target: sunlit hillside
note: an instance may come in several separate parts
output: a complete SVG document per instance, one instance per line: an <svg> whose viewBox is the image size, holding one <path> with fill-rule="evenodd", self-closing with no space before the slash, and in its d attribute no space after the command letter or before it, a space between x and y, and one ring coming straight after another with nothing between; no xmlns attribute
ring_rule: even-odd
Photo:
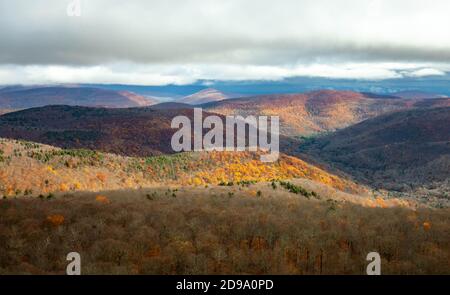
<svg viewBox="0 0 450 295"><path fill-rule="evenodd" d="M321 132L327 132L346 127L372 117L389 112L412 108L420 100L410 100L395 98L381 98L371 94L366 94L349 91L340 91L323 90L306 93L292 94L267 95L245 98L225 100L204 105L204 108L209 111L225 115L241 115L243 116L254 115L280 116L280 132L285 135L292 136L306 136ZM435 106L429 102L422 106L430 107Z"/></svg>
<svg viewBox="0 0 450 295"><path fill-rule="evenodd" d="M264 182L283 179L302 178L318 182L340 190L356 193L365 191L366 189L352 182L333 175L293 157L281 155L280 160L274 163L262 163L259 159L261 153L243 152L194 152L163 156L149 157L127 157L87 150L65 149L30 142L2 139L0 142L2 187L4 196L22 195L28 191L32 191L31 195L52 192L78 190L92 190L130 188L155 185L189 185L198 186L253 182Z"/></svg>
<svg viewBox="0 0 450 295"><path fill-rule="evenodd" d="M398 205L414 207L416 202L387 197L386 193L373 191L368 188L310 165L299 159L282 154L276 163L263 163L259 160L260 154L248 152L195 152L143 158L122 156L86 150L67 150L29 142L1 139L0 144L0 194L6 197L26 196L35 197L79 191L96 191L145 188L152 187L178 187L185 186L200 187L206 189L211 186L246 187L253 184L289 180L317 193L324 199L330 198L350 201L371 206L385 207Z"/></svg>

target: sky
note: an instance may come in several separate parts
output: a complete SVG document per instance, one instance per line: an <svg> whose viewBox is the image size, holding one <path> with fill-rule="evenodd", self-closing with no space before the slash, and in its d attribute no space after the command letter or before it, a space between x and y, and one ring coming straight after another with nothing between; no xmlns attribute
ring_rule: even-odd
<svg viewBox="0 0 450 295"><path fill-rule="evenodd" d="M200 80L228 80L235 81L258 80L277 81L293 77L309 77L374 80L446 76L450 71L450 1L446 0L259 0L129 0L0 0L0 84L94 83L144 85L190 84ZM81 2L80 16L68 16L67 7L74 2Z"/></svg>

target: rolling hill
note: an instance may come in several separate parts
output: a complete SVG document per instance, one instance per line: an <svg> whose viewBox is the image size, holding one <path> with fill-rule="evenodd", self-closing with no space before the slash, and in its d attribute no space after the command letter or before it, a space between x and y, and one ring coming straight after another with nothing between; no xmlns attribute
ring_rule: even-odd
<svg viewBox="0 0 450 295"><path fill-rule="evenodd" d="M147 106L157 103L154 99L138 95L134 93L126 91L116 91L96 88L82 87L65 87L53 86L51 87L9 87L3 88L0 92L0 108L5 109L21 109L51 105L72 105L98 107L121 108Z"/></svg>
<svg viewBox="0 0 450 295"><path fill-rule="evenodd" d="M423 186L433 189L439 189L444 190L443 196L450 191L450 106L440 108L429 108L408 110L384 115L368 120L326 136L309 139L301 145L300 151L326 166L344 171L361 181L379 188L399 190L408 190Z"/></svg>
<svg viewBox="0 0 450 295"><path fill-rule="evenodd" d="M53 145L64 148L83 148L131 156L146 156L173 152L170 145L172 136L176 130L170 127L172 118L178 115L184 115L193 118L193 111L186 109L170 109L160 110L149 108L99 108L72 106L46 106L38 108L33 108L6 114L0 117L0 137L28 140Z"/></svg>
<svg viewBox="0 0 450 295"><path fill-rule="evenodd" d="M192 106L178 103L162 103L150 107L128 108L100 108L58 105L27 109L9 113L0 116L0 137L27 140L56 146L64 148L82 148L130 156L146 156L173 153L171 142L172 136L178 129L171 128L172 119L177 116L186 116L191 120L193 129L194 115L194 110ZM225 118L219 114L214 114L203 111L203 118L209 115L220 116L225 123ZM288 141L284 136L280 136L280 142ZM203 128L203 135L210 130L207 128ZM224 125L224 141L226 138L226 126ZM247 145L248 143L248 134L245 134ZM237 132L234 137L236 142Z"/></svg>
<svg viewBox="0 0 450 295"><path fill-rule="evenodd" d="M223 101L204 104L201 106L209 111L225 115L268 115L280 116L280 132L285 135L290 136L308 136L319 132L334 131L385 113L414 107L416 100L401 99L375 95L371 98L369 93L360 93L348 91L341 91L324 90L298 94L269 95L225 100Z"/></svg>
<svg viewBox="0 0 450 295"><path fill-rule="evenodd" d="M437 107L450 107L450 98L448 97L443 97L441 98L435 98L425 99L417 101L414 105L414 107L420 108Z"/></svg>
<svg viewBox="0 0 450 295"><path fill-rule="evenodd" d="M30 142L5 139L0 138L0 196L30 195L46 194L54 192L78 191L83 190L90 191L124 189L135 189L140 187L167 186L175 185L182 186L228 185L232 183L237 185L288 179L303 179L308 182L305 186L312 187L315 182L322 193L332 194L335 190L367 196L367 189L348 180L338 177L296 158L282 154L278 162L268 163L262 163L259 159L259 152L192 152L150 157L129 157L83 149L62 149L47 145Z"/></svg>

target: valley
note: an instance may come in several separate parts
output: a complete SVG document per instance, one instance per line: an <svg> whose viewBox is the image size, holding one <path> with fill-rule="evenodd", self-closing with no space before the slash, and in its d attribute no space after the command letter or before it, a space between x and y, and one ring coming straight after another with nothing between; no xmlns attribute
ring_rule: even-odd
<svg viewBox="0 0 450 295"><path fill-rule="evenodd" d="M448 198L449 191L450 159L450 107L417 109L393 113L380 116L324 136L310 139L299 146L299 150L306 158L310 157L330 168L334 168L352 175L356 180L376 187L391 190L406 191L423 186L441 195L444 200Z"/></svg>

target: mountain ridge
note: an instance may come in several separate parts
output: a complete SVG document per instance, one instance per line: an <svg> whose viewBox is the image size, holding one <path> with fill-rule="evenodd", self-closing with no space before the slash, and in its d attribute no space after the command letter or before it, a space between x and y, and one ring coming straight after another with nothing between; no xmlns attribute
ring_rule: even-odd
<svg viewBox="0 0 450 295"><path fill-rule="evenodd" d="M234 98L216 102L212 102L201 105L206 110L224 115L240 115L244 116L253 115L280 116L280 132L285 135L290 136L309 136L317 133L334 131L382 114L405 109L414 108L416 103L421 101L407 99L379 97L371 98L366 94L349 91L321 90L295 94L267 95L239 98ZM428 103L428 107L433 107L432 103Z"/></svg>
<svg viewBox="0 0 450 295"><path fill-rule="evenodd" d="M187 96L177 101L179 102L194 105L198 105L210 102L220 101L225 100L229 98L227 95L220 91L216 89L212 88L208 88Z"/></svg>
<svg viewBox="0 0 450 295"><path fill-rule="evenodd" d="M116 91L97 88L83 87L73 87L47 86L45 87L23 87L7 89L0 91L0 108L5 109L22 109L35 107L39 107L47 105L64 105L119 108L129 107L148 106L156 103L157 101L151 98L146 97L127 91Z"/></svg>

